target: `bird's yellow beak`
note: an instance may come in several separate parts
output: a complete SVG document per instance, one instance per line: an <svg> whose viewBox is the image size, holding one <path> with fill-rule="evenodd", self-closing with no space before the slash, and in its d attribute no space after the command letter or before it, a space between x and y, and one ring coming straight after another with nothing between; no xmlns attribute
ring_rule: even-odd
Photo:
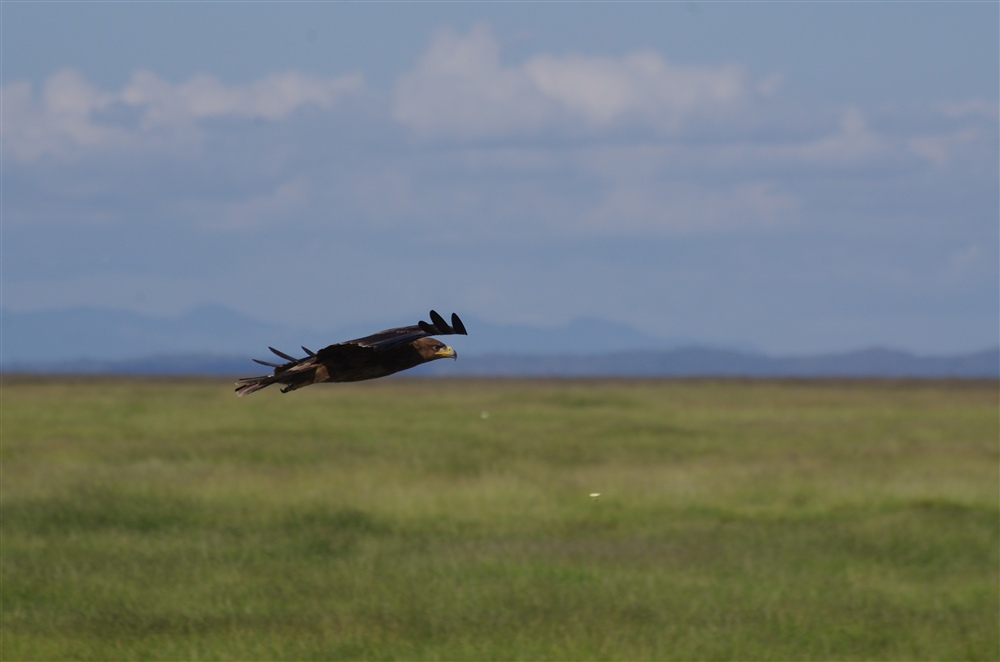
<svg viewBox="0 0 1000 662"><path fill-rule="evenodd" d="M454 349L449 346L445 346L437 350L435 353L436 357L457 359L457 353Z"/></svg>

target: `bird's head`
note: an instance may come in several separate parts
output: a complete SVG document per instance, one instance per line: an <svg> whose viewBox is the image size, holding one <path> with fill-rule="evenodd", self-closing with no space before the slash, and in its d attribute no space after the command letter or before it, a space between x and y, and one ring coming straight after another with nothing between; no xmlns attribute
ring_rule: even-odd
<svg viewBox="0 0 1000 662"><path fill-rule="evenodd" d="M414 347L418 352L425 362L443 358L448 358L457 359L457 352L449 346L433 338L420 338L412 343Z"/></svg>

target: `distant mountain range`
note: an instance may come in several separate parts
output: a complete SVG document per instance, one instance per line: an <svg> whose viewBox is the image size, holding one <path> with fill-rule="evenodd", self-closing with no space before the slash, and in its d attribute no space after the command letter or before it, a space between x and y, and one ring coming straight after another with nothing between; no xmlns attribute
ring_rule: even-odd
<svg viewBox="0 0 1000 662"><path fill-rule="evenodd" d="M653 339L625 325L601 320L582 320L554 329L492 325L469 317L465 321L475 339L475 351L462 346L473 342L455 338L460 360L431 363L407 374L434 375L555 376L789 376L975 377L1000 378L1000 348L946 356L925 356L884 348L806 356L769 356L753 350L699 346L683 339ZM316 349L337 340L362 336L378 328L346 329L325 332L287 328L262 322L221 307L201 307L177 318L157 318L135 314L85 308L35 313L2 313L0 368L3 372L238 375L263 374L260 367L250 362L250 357L265 358L267 344L290 351L302 344Z"/></svg>
<svg viewBox="0 0 1000 662"><path fill-rule="evenodd" d="M3 344L0 364L16 364L85 359L104 361L179 354L257 355L269 345L288 350L304 345L315 349L342 340L364 336L382 329L416 323L416 319L398 319L331 329L313 329L269 324L219 306L201 306L179 317L164 318L119 311L85 308L25 313L0 311ZM561 353L584 354L606 351L673 348L693 343L687 338L664 339L647 336L627 325L601 320L580 320L555 328L492 324L462 315L472 334L468 343L456 338L456 347L460 352L474 344L476 353L520 353L526 351L539 354Z"/></svg>

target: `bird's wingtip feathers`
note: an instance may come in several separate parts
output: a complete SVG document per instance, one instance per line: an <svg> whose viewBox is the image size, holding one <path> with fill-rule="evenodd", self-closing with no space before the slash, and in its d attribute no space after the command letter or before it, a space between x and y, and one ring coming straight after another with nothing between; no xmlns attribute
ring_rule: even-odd
<svg viewBox="0 0 1000 662"><path fill-rule="evenodd" d="M434 310L431 310L429 314L433 325L437 329L439 333L446 334L451 330L443 317Z"/></svg>
<svg viewBox="0 0 1000 662"><path fill-rule="evenodd" d="M423 332L428 335L435 335L439 333L437 329L430 324L421 320L418 323L418 325Z"/></svg>
<svg viewBox="0 0 1000 662"><path fill-rule="evenodd" d="M452 323L452 326L457 334L464 335L468 335L466 329L464 325L456 313L452 313L451 319Z"/></svg>
<svg viewBox="0 0 1000 662"><path fill-rule="evenodd" d="M289 361L297 361L299 360L290 355L269 346L268 349L276 355Z"/></svg>
<svg viewBox="0 0 1000 662"><path fill-rule="evenodd" d="M431 319L431 323L420 321L418 324L422 330L429 335L451 335L455 334L464 335L468 335L466 328L456 313L452 313L451 318L451 325L449 325L441 315L434 310L430 310L429 315Z"/></svg>

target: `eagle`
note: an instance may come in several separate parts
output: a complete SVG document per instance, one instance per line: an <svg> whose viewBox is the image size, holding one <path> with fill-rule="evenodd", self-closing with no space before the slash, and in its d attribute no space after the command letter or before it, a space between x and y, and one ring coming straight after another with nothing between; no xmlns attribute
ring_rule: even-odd
<svg viewBox="0 0 1000 662"><path fill-rule="evenodd" d="M274 368L272 375L238 379L235 390L238 396L243 396L276 383L285 385L281 392L286 393L312 384L326 382L350 382L374 379L412 368L418 365L442 358L458 359L454 349L431 337L437 335L467 335L466 328L458 316L452 313L450 326L436 311L430 310L431 323L421 321L415 325L388 329L365 337L333 344L315 352L302 347L307 356L299 359L271 347L270 351L288 362L278 364L253 358L256 363Z"/></svg>

